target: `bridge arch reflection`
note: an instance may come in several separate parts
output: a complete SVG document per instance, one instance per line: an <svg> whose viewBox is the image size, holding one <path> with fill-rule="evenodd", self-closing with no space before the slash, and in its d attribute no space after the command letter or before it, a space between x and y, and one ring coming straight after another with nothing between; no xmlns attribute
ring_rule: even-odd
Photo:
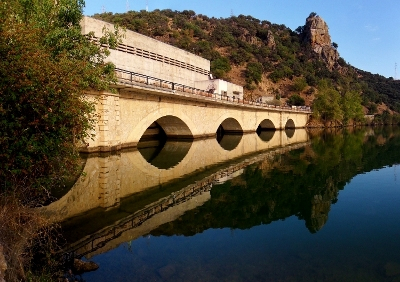
<svg viewBox="0 0 400 282"><path fill-rule="evenodd" d="M233 118L226 118L221 124L218 128L216 134L217 141L224 150L230 151L235 149L241 141L243 133L243 130L241 126L237 120Z"/></svg>
<svg viewBox="0 0 400 282"><path fill-rule="evenodd" d="M285 129L293 129L295 128L295 124L293 120L292 119L288 119L285 125Z"/></svg>
<svg viewBox="0 0 400 282"><path fill-rule="evenodd" d="M265 142L269 142L274 136L275 132L275 130L261 130L263 131L258 131L257 133L260 139Z"/></svg>
<svg viewBox="0 0 400 282"><path fill-rule="evenodd" d="M275 130L276 128L276 127L273 122L269 119L264 119L259 125L257 129L257 131L262 130Z"/></svg>
<svg viewBox="0 0 400 282"><path fill-rule="evenodd" d="M289 139L293 137L295 133L295 129L293 128L287 128L286 130L285 128L285 133L286 135Z"/></svg>
<svg viewBox="0 0 400 282"><path fill-rule="evenodd" d="M145 160L152 165L159 169L170 169L174 167L180 163L185 157L189 151L192 145L192 141L180 141L158 140L152 141L140 141L137 146L138 150Z"/></svg>

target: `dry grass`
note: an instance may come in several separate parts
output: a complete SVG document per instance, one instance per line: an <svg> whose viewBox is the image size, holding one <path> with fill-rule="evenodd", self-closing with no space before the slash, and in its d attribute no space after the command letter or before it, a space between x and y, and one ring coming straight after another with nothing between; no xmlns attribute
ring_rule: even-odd
<svg viewBox="0 0 400 282"><path fill-rule="evenodd" d="M41 244L44 238L47 238L51 231L48 221L28 205L22 203L21 196L13 194L4 194L0 195L0 243L3 247L4 256L7 264L6 277L6 281L27 281L26 271L29 267L33 254L32 248L34 244Z"/></svg>

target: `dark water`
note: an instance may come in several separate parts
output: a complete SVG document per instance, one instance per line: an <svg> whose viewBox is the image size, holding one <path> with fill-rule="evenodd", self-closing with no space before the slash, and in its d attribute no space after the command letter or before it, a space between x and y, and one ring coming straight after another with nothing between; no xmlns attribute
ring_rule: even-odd
<svg viewBox="0 0 400 282"><path fill-rule="evenodd" d="M100 265L100 269L81 275L85 281L400 281L400 130L392 128L382 128L328 133L310 134L310 140L297 147L281 148L257 161L250 161L258 155L246 156L246 161L234 159L196 172L190 177L182 177L171 184L141 192L120 201L117 207L98 213L87 213L74 221L64 224L66 238L72 241L83 238L74 250ZM138 223L128 218L139 211L132 206L145 208L162 198L180 194L178 190L191 184L190 178L197 182L231 163L235 163L236 167L230 177L214 179L212 185L205 185L200 192L182 200L179 204L166 206ZM167 163L151 153L151 159L163 168ZM89 222L105 222L91 227L82 228ZM176 153L188 157L189 153L182 154L182 149ZM138 201L128 200L135 196Z"/></svg>

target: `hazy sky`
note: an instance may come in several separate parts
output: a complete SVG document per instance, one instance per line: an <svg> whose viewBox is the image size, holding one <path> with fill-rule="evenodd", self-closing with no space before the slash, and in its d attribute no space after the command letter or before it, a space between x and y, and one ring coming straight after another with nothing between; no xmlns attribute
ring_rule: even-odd
<svg viewBox="0 0 400 282"><path fill-rule="evenodd" d="M328 25L332 42L337 42L340 56L353 66L374 73L378 73L384 76L400 78L400 0L229 0L206 0L200 1L194 0L86 0L85 16L103 12L124 13L127 9L136 11L148 9L149 12L155 9L188 10L192 10L198 14L203 14L210 17L225 18L234 15L250 15L261 20L267 20L273 23L285 25L293 30L305 24L305 20L311 12L315 12L325 20ZM394 68L397 62L397 76Z"/></svg>

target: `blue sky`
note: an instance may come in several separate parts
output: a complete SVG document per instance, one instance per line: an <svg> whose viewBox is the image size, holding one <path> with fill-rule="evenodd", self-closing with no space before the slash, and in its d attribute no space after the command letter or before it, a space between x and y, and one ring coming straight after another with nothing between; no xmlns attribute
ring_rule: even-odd
<svg viewBox="0 0 400 282"><path fill-rule="evenodd" d="M103 12L124 13L128 9L138 11L147 9L151 11L155 9L192 10L199 14L203 14L210 17L225 18L234 15L250 15L261 20L267 20L273 23L285 25L293 30L300 26L305 24L305 20L311 12L315 12L325 20L328 25L332 41L339 45L338 50L342 58L355 67L374 73L378 73L386 77L393 77L400 78L400 0L271 0L212 0L192 1L184 0L86 0L85 16ZM394 68L397 62L397 76Z"/></svg>

